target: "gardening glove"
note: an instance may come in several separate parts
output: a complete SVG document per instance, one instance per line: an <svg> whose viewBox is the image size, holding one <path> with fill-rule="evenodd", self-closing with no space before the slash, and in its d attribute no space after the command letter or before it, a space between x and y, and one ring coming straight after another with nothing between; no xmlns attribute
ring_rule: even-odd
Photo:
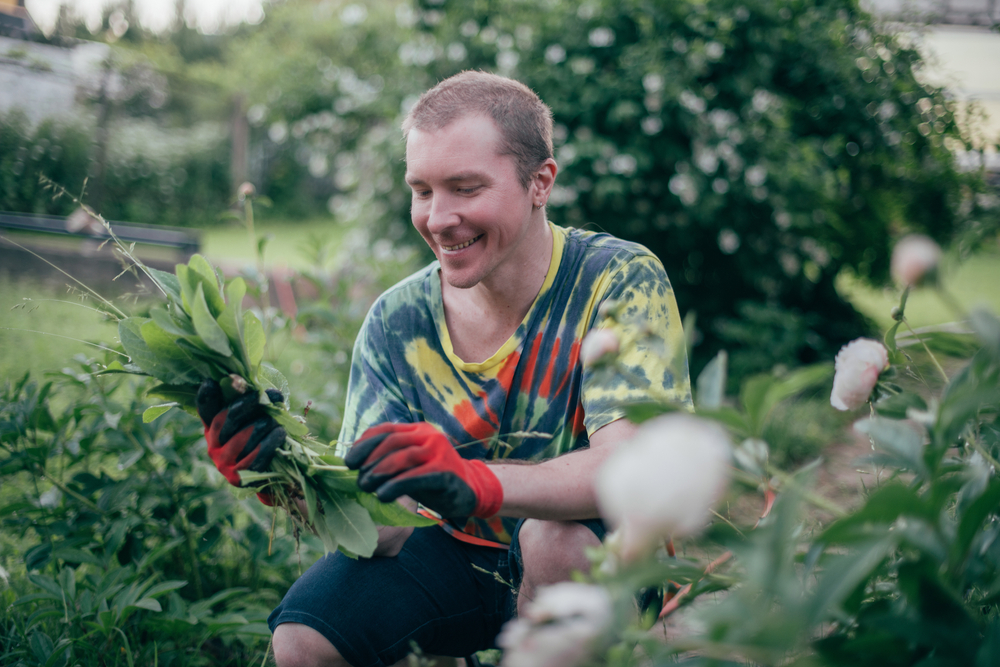
<svg viewBox="0 0 1000 667"><path fill-rule="evenodd" d="M381 502L390 502L404 494L447 518L470 516L488 518L498 514L503 500L503 488L494 473L481 460L468 460L461 457L449 440L440 430L426 422L396 424L392 423L378 425L365 431L348 452L344 462L349 468L360 470L358 485L362 490L375 493Z"/></svg>
<svg viewBox="0 0 1000 667"><path fill-rule="evenodd" d="M196 397L196 406L204 426L209 455L222 475L234 486L242 486L238 470L266 471L278 447L285 441L286 433L259 402L258 394L254 392L244 395L225 407L221 386L213 380L208 379L203 382ZM273 404L283 402L283 396L277 390L269 389L265 391ZM257 494L261 501L268 505L272 504L270 494Z"/></svg>

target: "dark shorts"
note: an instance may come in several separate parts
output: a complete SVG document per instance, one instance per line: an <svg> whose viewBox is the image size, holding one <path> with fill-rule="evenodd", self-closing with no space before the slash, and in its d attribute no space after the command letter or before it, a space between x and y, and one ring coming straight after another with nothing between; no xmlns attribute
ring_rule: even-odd
<svg viewBox="0 0 1000 667"><path fill-rule="evenodd" d="M460 542L436 526L415 529L397 556L352 560L339 553L326 555L309 568L292 586L267 621L272 632L280 623L300 623L319 631L353 667L371 667L395 664L411 652L414 642L425 654L460 657L493 647L502 625L516 614L516 590L520 584L523 568L518 539L521 522L515 529L510 551ZM598 520L581 521L603 540L605 526Z"/></svg>

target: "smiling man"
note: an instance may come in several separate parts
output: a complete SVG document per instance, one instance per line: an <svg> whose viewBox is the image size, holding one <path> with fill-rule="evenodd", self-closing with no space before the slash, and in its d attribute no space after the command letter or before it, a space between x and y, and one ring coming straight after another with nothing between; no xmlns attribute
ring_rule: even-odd
<svg viewBox="0 0 1000 667"><path fill-rule="evenodd" d="M597 545L604 535L595 500L593 479L608 454L634 430L624 418L624 405L653 395L691 402L681 327L673 295L661 264L646 248L605 235L553 226L544 212L559 170L552 156L551 112L532 91L516 81L480 72L463 72L425 93L406 118L406 181L412 192L411 220L438 260L387 291L372 307L355 344L342 436L347 464L360 470L358 485L384 499L419 505L439 519L439 527L381 529L379 547L374 558L353 560L336 553L319 560L293 586L270 618L277 665L391 665L405 658L414 644L431 655L463 656L492 646L501 627L540 586L568 579L572 572L589 568L583 549ZM580 364L580 343L589 330L612 323L599 314L601 303L619 302L622 338L636 341L621 353L622 374L596 372Z"/></svg>

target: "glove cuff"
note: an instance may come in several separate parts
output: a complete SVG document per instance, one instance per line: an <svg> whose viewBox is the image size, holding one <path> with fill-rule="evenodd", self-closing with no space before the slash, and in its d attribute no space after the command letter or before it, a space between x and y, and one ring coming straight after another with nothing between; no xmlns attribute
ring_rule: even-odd
<svg viewBox="0 0 1000 667"><path fill-rule="evenodd" d="M504 494L502 485L499 480L486 464L479 460L467 460L469 474L469 480L477 499L477 505L471 516L479 518L491 518L498 514L502 506Z"/></svg>

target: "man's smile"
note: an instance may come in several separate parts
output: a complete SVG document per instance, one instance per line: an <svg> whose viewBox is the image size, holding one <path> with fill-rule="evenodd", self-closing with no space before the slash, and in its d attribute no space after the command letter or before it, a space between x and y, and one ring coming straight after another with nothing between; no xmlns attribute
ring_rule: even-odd
<svg viewBox="0 0 1000 667"><path fill-rule="evenodd" d="M455 251L460 250L469 246L481 239L484 236L481 234L463 243L452 246L448 246L443 244L442 243L441 248L446 251Z"/></svg>

